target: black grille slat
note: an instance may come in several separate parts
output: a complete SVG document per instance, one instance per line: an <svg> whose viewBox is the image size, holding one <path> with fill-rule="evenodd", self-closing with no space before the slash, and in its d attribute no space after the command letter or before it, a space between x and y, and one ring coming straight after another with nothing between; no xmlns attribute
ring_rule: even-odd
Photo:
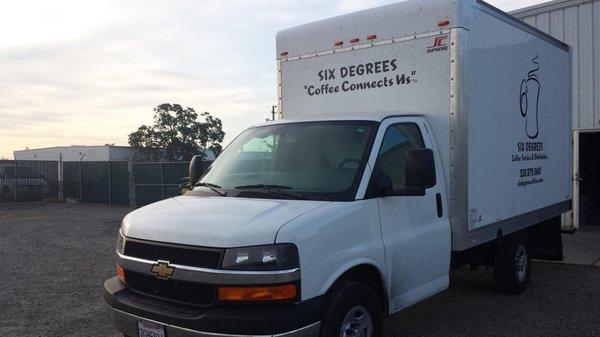
<svg viewBox="0 0 600 337"><path fill-rule="evenodd" d="M170 279L160 279L153 276L130 271L126 271L125 277L127 286L132 290L140 293L161 298L168 300L199 306L207 306L212 304L215 296L215 286L211 285L187 282Z"/></svg>
<svg viewBox="0 0 600 337"><path fill-rule="evenodd" d="M124 255L154 261L162 260L168 261L172 264L177 264L196 267L216 269L220 267L220 262L224 251L218 249L198 248L189 248L173 245L152 243L133 240L127 240L125 244Z"/></svg>

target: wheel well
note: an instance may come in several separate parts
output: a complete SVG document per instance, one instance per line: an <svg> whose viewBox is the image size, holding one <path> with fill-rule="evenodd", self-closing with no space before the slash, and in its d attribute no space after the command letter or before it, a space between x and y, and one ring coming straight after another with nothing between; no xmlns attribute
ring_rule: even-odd
<svg viewBox="0 0 600 337"><path fill-rule="evenodd" d="M388 301L387 292L384 281L378 269L371 265L367 264L363 264L354 267L342 274L336 281L331 288L332 290L338 284L343 281L350 280L363 282L371 287L380 300L382 311L384 315L388 315Z"/></svg>

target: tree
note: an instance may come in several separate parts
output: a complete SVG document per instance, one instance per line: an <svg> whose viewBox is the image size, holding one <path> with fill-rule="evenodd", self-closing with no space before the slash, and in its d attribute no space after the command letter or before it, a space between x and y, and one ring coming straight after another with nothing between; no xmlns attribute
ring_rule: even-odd
<svg viewBox="0 0 600 337"><path fill-rule="evenodd" d="M205 156L202 150L206 149L210 150L217 156L221 153L222 149L221 143L225 134L222 129L221 119L211 116L209 112L203 112L198 115L193 108L188 107L184 109L181 105L165 103L154 108L154 121L152 125L141 125L138 130L128 135L129 143L145 159L157 160L162 156L166 156L168 160L189 160L195 155ZM197 121L199 115L205 121Z"/></svg>

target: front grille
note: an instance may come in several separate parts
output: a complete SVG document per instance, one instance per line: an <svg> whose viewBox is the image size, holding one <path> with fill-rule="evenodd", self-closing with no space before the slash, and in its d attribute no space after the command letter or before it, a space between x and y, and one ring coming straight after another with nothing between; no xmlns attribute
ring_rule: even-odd
<svg viewBox="0 0 600 337"><path fill-rule="evenodd" d="M132 290L144 294L182 303L199 306L207 306L212 304L215 296L215 286L169 279L160 279L153 276L126 270L125 275L126 285Z"/></svg>
<svg viewBox="0 0 600 337"><path fill-rule="evenodd" d="M220 268L221 259L224 251L219 249L188 247L176 245L154 243L128 239L127 238L124 249L124 255L154 261L163 260L172 264L176 264L195 267L215 269Z"/></svg>

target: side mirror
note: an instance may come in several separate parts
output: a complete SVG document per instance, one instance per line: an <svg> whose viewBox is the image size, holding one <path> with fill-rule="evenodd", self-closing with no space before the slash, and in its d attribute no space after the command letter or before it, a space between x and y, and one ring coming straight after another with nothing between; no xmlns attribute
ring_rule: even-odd
<svg viewBox="0 0 600 337"><path fill-rule="evenodd" d="M193 156L190 162L189 167L189 180L188 182L190 186L194 186L200 178L202 175L203 171L202 166L203 168L202 161L202 156L198 155L194 156Z"/></svg>
<svg viewBox="0 0 600 337"><path fill-rule="evenodd" d="M407 187L417 187L427 189L436 185L436 171L433 151L430 149L419 149L415 150L411 150L407 152L406 165L405 171L406 177L406 183Z"/></svg>

